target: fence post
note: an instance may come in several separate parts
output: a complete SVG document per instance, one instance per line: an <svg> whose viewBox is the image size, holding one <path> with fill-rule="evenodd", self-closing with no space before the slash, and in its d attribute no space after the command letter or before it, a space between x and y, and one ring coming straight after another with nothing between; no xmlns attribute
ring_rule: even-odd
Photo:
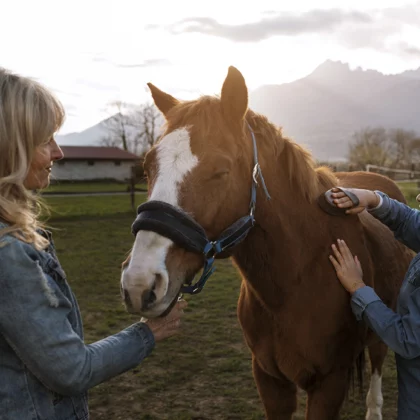
<svg viewBox="0 0 420 420"><path fill-rule="evenodd" d="M136 208L135 207L135 187L136 181L135 172L135 168L134 165L131 169L130 186L130 195L131 207L134 212L135 212Z"/></svg>

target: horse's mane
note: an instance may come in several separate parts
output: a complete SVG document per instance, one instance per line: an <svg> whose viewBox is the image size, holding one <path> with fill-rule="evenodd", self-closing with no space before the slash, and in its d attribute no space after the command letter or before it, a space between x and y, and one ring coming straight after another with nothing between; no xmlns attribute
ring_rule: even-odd
<svg viewBox="0 0 420 420"><path fill-rule="evenodd" d="M317 167L310 151L305 147L298 144L288 137L283 136L282 132L282 128L277 126L272 123L264 116L248 110L246 118L257 135L274 144L276 155L287 163L287 174L288 178L299 191L310 201L316 198L322 192L336 185L338 181L336 177L330 168L326 166L321 166Z"/></svg>
<svg viewBox="0 0 420 420"><path fill-rule="evenodd" d="M253 129L258 139L269 147L273 147L276 155L287 163L287 176L291 183L310 201L314 200L321 192L338 184L337 178L328 166L317 167L310 151L282 134L282 129L272 123L264 116L249 109L245 117L246 121ZM219 98L215 96L203 96L196 100L179 102L167 115L167 130L171 131L172 127L187 126L198 117L200 122L199 128L202 139L216 127L221 132L226 133L230 132L228 124L222 113ZM248 131L247 124L243 125L244 134Z"/></svg>

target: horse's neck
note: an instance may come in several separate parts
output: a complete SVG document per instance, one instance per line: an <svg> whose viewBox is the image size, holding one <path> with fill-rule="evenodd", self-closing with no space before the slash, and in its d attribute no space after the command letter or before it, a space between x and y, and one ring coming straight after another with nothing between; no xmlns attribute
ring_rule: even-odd
<svg viewBox="0 0 420 420"><path fill-rule="evenodd" d="M306 155L298 162L299 156L292 155L293 162L286 161L291 154L280 154L277 162L269 164L269 157L265 154L263 173L272 200L267 200L263 190L259 191L256 209L256 225L236 254L235 259L242 272L249 282L265 296L273 295L273 304L278 304L278 294L285 293L285 282L281 281L281 277L292 279L295 283L303 266L309 266L313 258L312 253L306 252L308 246L319 241L322 236L326 235L326 231L319 219L320 213L316 200L317 194L327 189L333 178L329 173L325 177L316 171ZM311 191L307 191L298 183L305 179L310 181ZM294 288L289 285L286 290L289 292ZM304 170L304 174L295 172L300 169Z"/></svg>
<svg viewBox="0 0 420 420"><path fill-rule="evenodd" d="M285 141L285 145L278 157L274 151L265 151L265 167L263 171L271 198L268 202L261 190L259 196L260 201L257 205L257 218L259 213L260 217L257 221L267 232L277 232L277 225L282 224L300 230L306 225L312 227L315 216L313 209L317 208L317 196L333 186L334 175L325 171L317 171L314 167L311 155L305 149ZM289 232L294 229L287 228Z"/></svg>
<svg viewBox="0 0 420 420"><path fill-rule="evenodd" d="M261 202L257 205L256 224L247 237L234 254L234 259L246 282L246 286L251 293L273 310L281 307L290 296L295 295L302 285L301 280L308 277L302 274L314 263L314 254L308 250L314 242L314 236L319 235L314 230L317 222L304 219L299 214L291 212L290 208L293 197L290 197L289 206L285 203L275 206L276 212L261 212ZM273 205L277 197L272 197ZM303 206L300 202L295 206ZM309 207L305 210L310 212Z"/></svg>

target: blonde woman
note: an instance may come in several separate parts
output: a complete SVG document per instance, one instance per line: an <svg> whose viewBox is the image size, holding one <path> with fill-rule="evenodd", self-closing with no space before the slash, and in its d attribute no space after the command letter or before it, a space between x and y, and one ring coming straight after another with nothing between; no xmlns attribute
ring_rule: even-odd
<svg viewBox="0 0 420 420"><path fill-rule="evenodd" d="M180 301L166 317L137 323L112 336L88 345L84 343L81 317L77 302L68 284L55 253L51 235L38 221L37 198L32 191L48 187L52 164L63 157L63 153L55 141L54 134L63 123L64 113L62 105L45 87L33 80L19 76L0 68L0 420L28 420L43 419L54 420L89 419L86 390L138 365L152 350L156 341L169 337L177 332L186 302Z"/></svg>

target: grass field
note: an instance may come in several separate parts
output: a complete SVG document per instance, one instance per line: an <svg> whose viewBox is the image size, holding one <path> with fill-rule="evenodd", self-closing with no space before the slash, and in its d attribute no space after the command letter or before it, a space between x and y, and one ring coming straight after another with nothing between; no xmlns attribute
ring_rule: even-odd
<svg viewBox="0 0 420 420"><path fill-rule="evenodd" d="M57 197L47 197L43 200L50 206L52 220L65 219L63 218L76 219L81 217L86 218L91 217L95 219L102 217L112 217L115 215L128 214L132 216L134 213L131 207L130 197L127 195L110 195L108 196L79 196ZM135 196L135 206L137 206L145 199L146 194L138 192Z"/></svg>
<svg viewBox="0 0 420 420"><path fill-rule="evenodd" d="M416 203L415 202L415 198L420 192L420 190L418 186L417 187L417 182L400 182L398 184L400 188L404 194L408 201Z"/></svg>
<svg viewBox="0 0 420 420"><path fill-rule="evenodd" d="M151 356L137 368L91 390L90 403L92 420L102 419L113 420L150 420L171 419L175 420L240 419L248 420L264 418L262 408L251 373L251 358L243 339L236 315L236 304L239 292L240 278L230 262L226 260L217 263L217 271L211 278L202 293L193 297L186 297L189 302L182 334L159 344ZM101 197L49 197L45 199L53 208L51 224L59 257L81 306L87 342L95 341L113 333L138 320L135 316L127 314L121 302L119 291L120 266L133 242L130 227L134 217L128 198L120 196ZM388 354L383 381L384 403L384 420L396 419L396 376L393 355ZM356 393L355 397L350 396L344 407L342 419L357 420L364 418L364 402ZM300 420L304 418L304 396L300 395L300 408L294 419ZM136 196L137 204L146 196Z"/></svg>
<svg viewBox="0 0 420 420"><path fill-rule="evenodd" d="M50 185L44 192L48 194L49 193L79 193L102 192L122 192L126 191L129 186L127 183L107 182L64 182ZM147 185L143 183L134 185L137 188L146 189Z"/></svg>

